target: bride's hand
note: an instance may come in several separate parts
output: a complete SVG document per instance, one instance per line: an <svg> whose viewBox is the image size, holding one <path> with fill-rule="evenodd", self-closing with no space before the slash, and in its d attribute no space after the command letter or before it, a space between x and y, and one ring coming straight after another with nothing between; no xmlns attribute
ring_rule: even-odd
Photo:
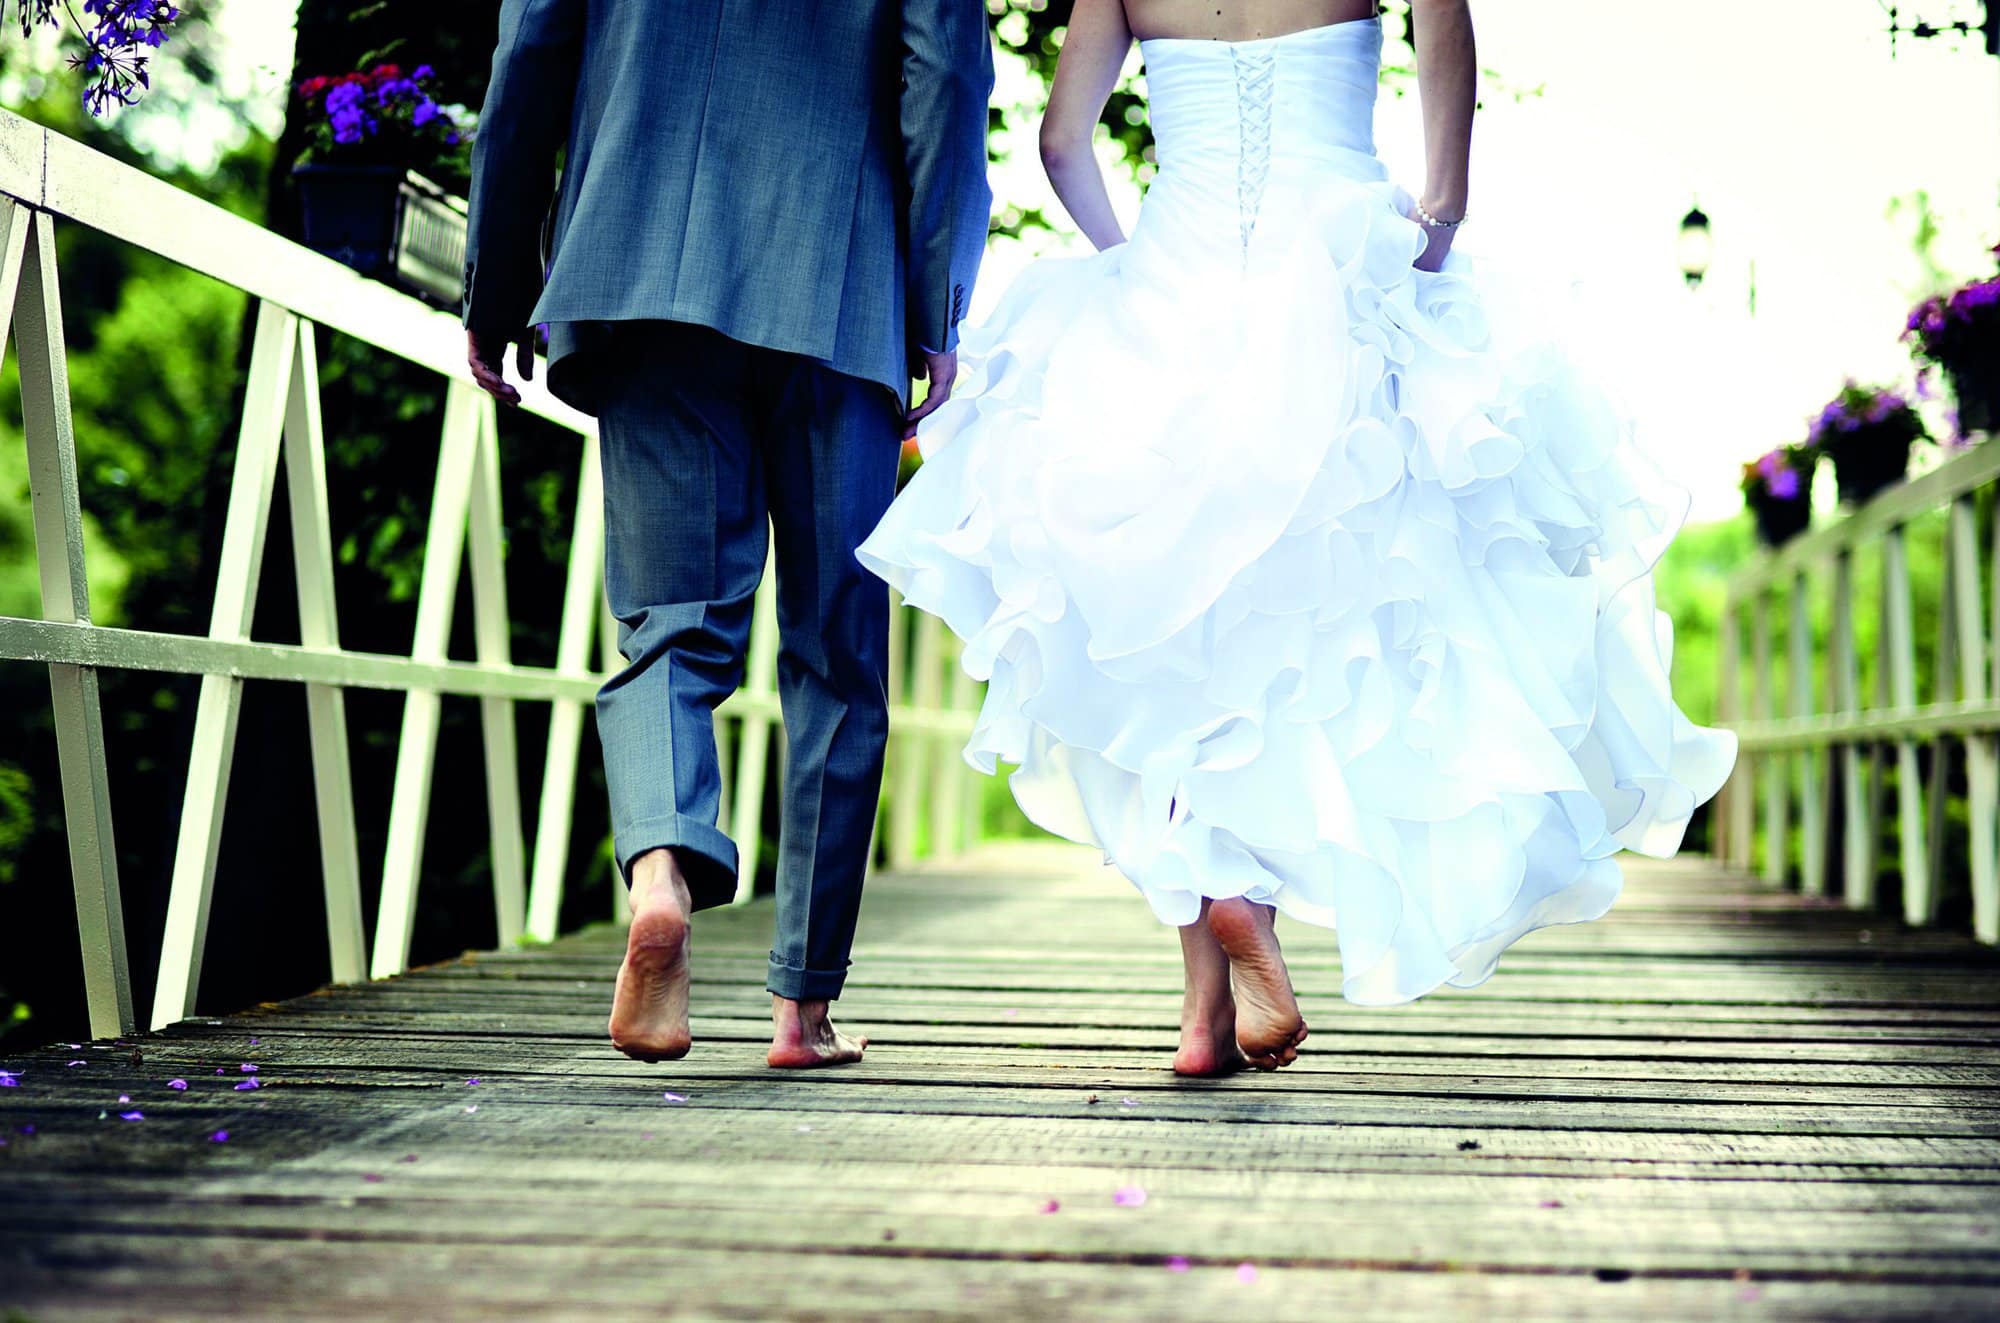
<svg viewBox="0 0 2000 1323"><path fill-rule="evenodd" d="M1450 250L1456 230L1426 227L1427 245L1413 264L1417 269L1429 272L1439 272Z"/></svg>
<svg viewBox="0 0 2000 1323"><path fill-rule="evenodd" d="M1437 272L1441 269L1451 249L1457 230L1456 226L1448 227L1433 226L1424 222L1419 215L1419 202L1414 198L1406 215L1422 227L1427 241L1426 246L1412 264L1418 269L1429 272Z"/></svg>

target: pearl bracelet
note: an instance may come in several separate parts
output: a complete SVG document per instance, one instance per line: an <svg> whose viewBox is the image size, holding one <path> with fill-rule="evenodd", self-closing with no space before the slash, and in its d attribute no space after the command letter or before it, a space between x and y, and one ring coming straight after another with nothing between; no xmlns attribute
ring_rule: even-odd
<svg viewBox="0 0 2000 1323"><path fill-rule="evenodd" d="M1420 223L1429 228L1438 229L1454 229L1460 226L1465 219L1462 215L1458 220L1448 221L1441 220L1429 212L1420 201L1414 201L1416 216Z"/></svg>

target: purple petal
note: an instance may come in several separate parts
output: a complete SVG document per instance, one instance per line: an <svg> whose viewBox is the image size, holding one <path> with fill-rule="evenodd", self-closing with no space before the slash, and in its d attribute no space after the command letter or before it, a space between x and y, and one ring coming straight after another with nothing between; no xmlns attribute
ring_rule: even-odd
<svg viewBox="0 0 2000 1323"><path fill-rule="evenodd" d="M482 1081L476 1077L472 1077L465 1080L465 1084L468 1086L478 1086Z"/></svg>
<svg viewBox="0 0 2000 1323"><path fill-rule="evenodd" d="M258 1081L253 1079L240 1082L234 1086L235 1091L243 1091L254 1090L259 1087Z"/></svg>
<svg viewBox="0 0 2000 1323"><path fill-rule="evenodd" d="M255 1064L246 1062L241 1064L240 1069L242 1073L254 1074L259 1072L259 1067Z"/></svg>
<svg viewBox="0 0 2000 1323"><path fill-rule="evenodd" d="M84 1066L88 1064L86 1060L82 1059L76 1059L67 1062L66 1066L71 1068Z"/></svg>
<svg viewBox="0 0 2000 1323"><path fill-rule="evenodd" d="M210 1136L211 1142L220 1143L229 1141L229 1132L226 1130L218 1130Z"/></svg>
<svg viewBox="0 0 2000 1323"><path fill-rule="evenodd" d="M1562 1201L1553 1199L1548 1199L1539 1202L1539 1207L1543 1209L1559 1209L1565 1206Z"/></svg>
<svg viewBox="0 0 2000 1323"><path fill-rule="evenodd" d="M0 1070L0 1087L18 1087L19 1081L14 1072Z"/></svg>
<svg viewBox="0 0 2000 1323"><path fill-rule="evenodd" d="M402 1163L413 1163L419 1161L419 1154L411 1153L403 1155L398 1161Z"/></svg>
<svg viewBox="0 0 2000 1323"><path fill-rule="evenodd" d="M1038 1213L1045 1215L1059 1213L1061 1206L1057 1199L1049 1199L1039 1206Z"/></svg>
<svg viewBox="0 0 2000 1323"><path fill-rule="evenodd" d="M121 1093L118 1098L118 1102L121 1104L129 1104L131 1101L129 1094L123 1094Z"/></svg>
<svg viewBox="0 0 2000 1323"><path fill-rule="evenodd" d="M188 1086L186 1079L177 1078L168 1081L167 1087L176 1090L186 1090Z"/></svg>
<svg viewBox="0 0 2000 1323"><path fill-rule="evenodd" d="M1164 1265L1169 1272L1184 1273L1190 1271L1190 1262L1185 1256L1175 1255L1166 1259Z"/></svg>
<svg viewBox="0 0 2000 1323"><path fill-rule="evenodd" d="M384 1180L384 1176L379 1173L370 1172L362 1174L362 1181L369 1183L380 1183Z"/></svg>
<svg viewBox="0 0 2000 1323"><path fill-rule="evenodd" d="M1116 1206L1136 1208L1144 1205L1147 1201L1147 1193L1143 1187L1136 1185L1129 1185L1120 1188L1113 1193L1113 1201Z"/></svg>
<svg viewBox="0 0 2000 1323"><path fill-rule="evenodd" d="M1252 1262L1244 1261L1237 1266L1235 1274L1238 1282L1246 1285L1256 1282L1258 1278L1258 1270Z"/></svg>
<svg viewBox="0 0 2000 1323"><path fill-rule="evenodd" d="M687 1096L669 1091L662 1094L663 1099L669 1102L684 1102L688 1101Z"/></svg>
<svg viewBox="0 0 2000 1323"><path fill-rule="evenodd" d="M127 1121L139 1121L144 1119L143 1112L136 1110L120 1113L120 1119Z"/></svg>

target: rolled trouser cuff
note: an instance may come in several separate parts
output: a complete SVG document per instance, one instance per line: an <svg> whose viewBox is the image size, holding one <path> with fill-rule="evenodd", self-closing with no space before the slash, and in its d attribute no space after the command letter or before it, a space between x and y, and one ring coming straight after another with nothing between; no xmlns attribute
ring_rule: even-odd
<svg viewBox="0 0 2000 1323"><path fill-rule="evenodd" d="M689 886L693 908L698 910L729 903L735 897L739 855L735 843L714 825L671 812L614 828L614 839L623 874L629 884L635 859L655 848L674 848Z"/></svg>
<svg viewBox="0 0 2000 1323"><path fill-rule="evenodd" d="M784 962L774 954L769 961L767 990L775 995L796 1001L819 1000L835 1000L840 996L848 970L819 970L803 969Z"/></svg>

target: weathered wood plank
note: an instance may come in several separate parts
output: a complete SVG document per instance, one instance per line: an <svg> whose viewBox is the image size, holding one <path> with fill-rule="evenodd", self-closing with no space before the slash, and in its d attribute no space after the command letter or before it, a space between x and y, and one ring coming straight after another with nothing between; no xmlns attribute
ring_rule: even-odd
<svg viewBox="0 0 2000 1323"><path fill-rule="evenodd" d="M771 916L758 904L697 921L696 1055L651 1067L615 1055L601 1037L620 935L608 924L541 948L485 954L132 1039L34 1051L2 1062L20 1081L0 1094L0 1302L62 1318L224 1312L273 1317L375 1318L423 1298L428 1316L483 1318L511 1312L725 1316L1327 1317L1328 1311L1563 1316L1981 1317L2000 1294L2000 962L1965 939L1793 898L1686 863L1633 866L1627 896L1606 922L1534 935L1487 985L1389 1009L1345 1005L1331 936L1286 928L1313 1034L1301 1065L1280 1075L1187 1083L1167 1072L1180 996L1172 942L1124 886L1073 851L1013 847L874 882L843 1015L875 1040L855 1069L797 1079L762 1067L769 1002L760 985ZM1125 1185L1148 1191L1143 1208L1112 1201Z"/></svg>

